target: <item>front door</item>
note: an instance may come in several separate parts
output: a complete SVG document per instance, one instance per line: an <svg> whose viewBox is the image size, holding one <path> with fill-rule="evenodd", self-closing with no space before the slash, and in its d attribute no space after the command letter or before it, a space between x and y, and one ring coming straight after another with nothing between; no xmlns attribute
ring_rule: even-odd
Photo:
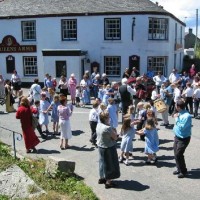
<svg viewBox="0 0 200 200"><path fill-rule="evenodd" d="M56 77L59 78L62 76L68 77L67 76L67 66L65 65L67 65L66 61L56 61Z"/></svg>
<svg viewBox="0 0 200 200"><path fill-rule="evenodd" d="M11 55L10 55L6 57L6 65L7 73L13 73L13 72L15 69L15 57L14 57Z"/></svg>

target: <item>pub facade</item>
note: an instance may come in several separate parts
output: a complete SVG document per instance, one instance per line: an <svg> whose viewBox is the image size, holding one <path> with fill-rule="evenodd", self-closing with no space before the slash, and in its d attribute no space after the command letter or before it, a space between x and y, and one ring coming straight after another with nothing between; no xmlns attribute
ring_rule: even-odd
<svg viewBox="0 0 200 200"><path fill-rule="evenodd" d="M120 80L125 68L137 67L141 74L146 73L149 66L155 71L162 71L166 77L174 67L181 69L184 52L184 40L185 24L170 13L163 9L163 7L148 0L143 0L139 1L129 0L121 1L117 0L105 1L107 0L99 1L92 0L84 1L74 0L70 1L62 0L53 2L49 0L36 2L29 0L21 0L20 6L17 3L13 4L11 0L4 1L0 2L0 73L6 78L10 78L14 69L16 69L21 78L23 83L32 83L34 78L38 78L42 82L46 73L48 73L58 79L63 74L69 77L72 72L76 77L80 81L85 70L92 72L93 67L97 66L100 74L105 73L112 80Z"/></svg>

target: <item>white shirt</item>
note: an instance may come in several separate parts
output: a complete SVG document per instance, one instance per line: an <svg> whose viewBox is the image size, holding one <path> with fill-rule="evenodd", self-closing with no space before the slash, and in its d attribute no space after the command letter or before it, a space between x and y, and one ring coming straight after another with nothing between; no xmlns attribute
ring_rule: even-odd
<svg viewBox="0 0 200 200"><path fill-rule="evenodd" d="M32 85L30 89L30 93L32 96L34 100L34 101L39 100L40 100L41 86L35 83L33 84Z"/></svg>
<svg viewBox="0 0 200 200"><path fill-rule="evenodd" d="M161 85L166 78L162 75L163 76L157 76L159 75L153 77L153 79L154 83L155 81L156 86L161 86Z"/></svg>
<svg viewBox="0 0 200 200"><path fill-rule="evenodd" d="M175 73L171 73L169 77L169 79L170 83L174 83L180 79L180 77L178 73L174 74Z"/></svg>
<svg viewBox="0 0 200 200"><path fill-rule="evenodd" d="M199 99L200 97L200 88L197 88L194 92L194 97Z"/></svg>
<svg viewBox="0 0 200 200"><path fill-rule="evenodd" d="M175 103L179 100L181 96L181 92L179 88L175 88L174 91L174 101Z"/></svg>
<svg viewBox="0 0 200 200"><path fill-rule="evenodd" d="M151 99L154 100L157 98L157 94L156 90L153 90L151 95Z"/></svg>
<svg viewBox="0 0 200 200"><path fill-rule="evenodd" d="M131 88L131 86L127 85L127 91L132 95L136 95L136 92L135 88Z"/></svg>
<svg viewBox="0 0 200 200"><path fill-rule="evenodd" d="M186 89L183 93L184 96L185 94L185 97L192 97L193 95L193 89L190 87L186 88Z"/></svg>
<svg viewBox="0 0 200 200"><path fill-rule="evenodd" d="M98 115L98 109L94 109L94 107L91 111L90 109L89 117L89 121L92 121L97 122L98 120L99 113Z"/></svg>

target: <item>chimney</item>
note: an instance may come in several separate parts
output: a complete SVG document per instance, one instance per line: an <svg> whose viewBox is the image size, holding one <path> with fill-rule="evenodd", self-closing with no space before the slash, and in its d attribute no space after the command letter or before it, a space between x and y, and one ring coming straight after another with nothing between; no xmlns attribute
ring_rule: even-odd
<svg viewBox="0 0 200 200"><path fill-rule="evenodd" d="M192 34L192 28L189 28L189 34Z"/></svg>
<svg viewBox="0 0 200 200"><path fill-rule="evenodd" d="M158 2L156 2L156 5L158 5Z"/></svg>

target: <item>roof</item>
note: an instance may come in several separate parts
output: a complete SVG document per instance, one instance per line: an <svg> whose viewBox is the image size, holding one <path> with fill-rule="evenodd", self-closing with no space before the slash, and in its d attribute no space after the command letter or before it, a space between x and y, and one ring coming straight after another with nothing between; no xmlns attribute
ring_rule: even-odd
<svg viewBox="0 0 200 200"><path fill-rule="evenodd" d="M149 13L156 14L167 15L172 17L184 25L186 25L170 13L163 9L163 7L148 0L4 0L0 2L0 19L7 18L13 18L36 17L61 16L66 16L89 15L95 15L116 14L145 14Z"/></svg>

